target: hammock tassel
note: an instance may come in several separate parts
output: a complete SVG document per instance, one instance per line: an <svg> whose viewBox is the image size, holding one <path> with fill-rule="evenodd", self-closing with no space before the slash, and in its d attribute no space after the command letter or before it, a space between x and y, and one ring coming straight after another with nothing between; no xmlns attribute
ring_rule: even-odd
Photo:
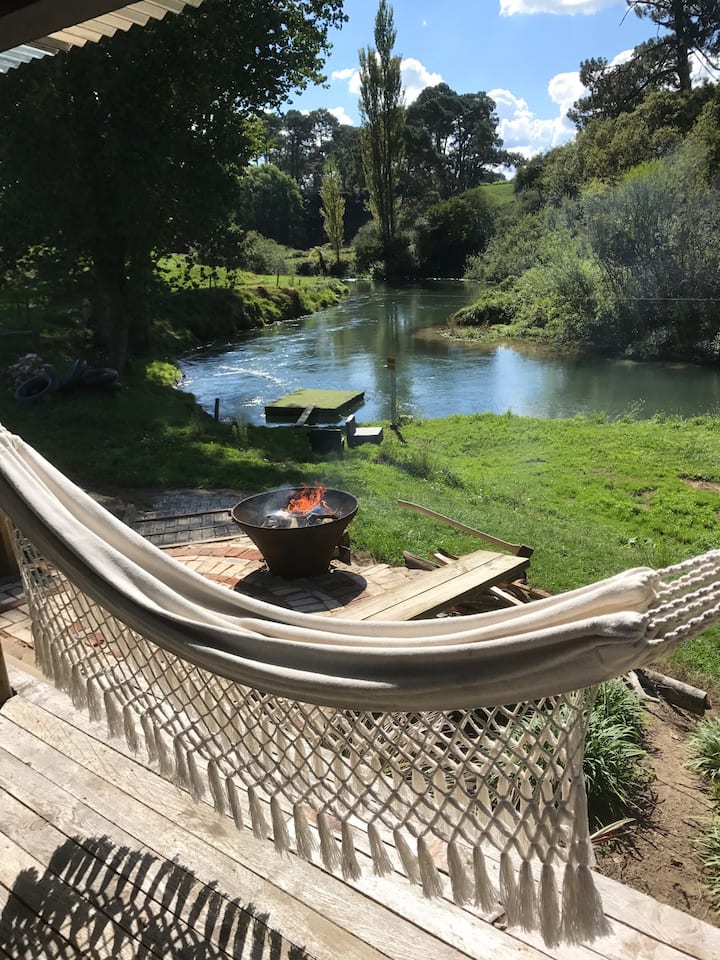
<svg viewBox="0 0 720 960"><path fill-rule="evenodd" d="M472 900L472 882L464 863L457 843L453 840L448 843L447 849L448 869L454 902L461 907Z"/></svg>
<svg viewBox="0 0 720 960"><path fill-rule="evenodd" d="M125 740L129 749L132 754L136 755L139 750L139 741L136 723L136 716L131 704L125 704L122 711L123 717L123 732Z"/></svg>
<svg viewBox="0 0 720 960"><path fill-rule="evenodd" d="M251 823L254 836L258 839L264 839L268 837L269 829L257 793L254 787L248 787L248 793Z"/></svg>
<svg viewBox="0 0 720 960"><path fill-rule="evenodd" d="M537 925L537 896L530 860L524 859L521 864L518 880L519 924L523 930L531 930Z"/></svg>
<svg viewBox="0 0 720 960"><path fill-rule="evenodd" d="M158 752L156 740L156 736L154 724L149 714L143 713L140 718L144 736L146 749L148 757L148 762L153 763L157 761L158 757Z"/></svg>
<svg viewBox="0 0 720 960"><path fill-rule="evenodd" d="M427 898L436 898L442 896L443 888L439 872L436 866L430 849L424 837L420 837L417 844L418 848L418 859L420 870L420 875L423 892Z"/></svg>
<svg viewBox="0 0 720 960"><path fill-rule="evenodd" d="M550 862L544 862L541 871L539 893L540 927L544 942L550 947L559 946L561 931L561 919L555 879L555 870Z"/></svg>
<svg viewBox="0 0 720 960"><path fill-rule="evenodd" d="M89 719L93 722L101 722L103 711L102 690L99 684L92 676L87 683L87 703L89 715Z"/></svg>
<svg viewBox="0 0 720 960"><path fill-rule="evenodd" d="M156 742L160 772L163 777L169 780L173 780L175 767L173 757L166 740L162 733L158 732L156 736Z"/></svg>
<svg viewBox="0 0 720 960"><path fill-rule="evenodd" d="M234 781L231 777L227 777L225 781L228 799L230 808L235 826L239 830L244 830L244 822L240 800L237 788Z"/></svg>
<svg viewBox="0 0 720 960"><path fill-rule="evenodd" d="M513 926L518 925L520 913L519 894L513 862L509 853L503 852L500 859L500 898L507 917L508 925Z"/></svg>
<svg viewBox="0 0 720 960"><path fill-rule="evenodd" d="M186 760L190 790L192 797L195 802L201 802L204 800L206 791L204 781L197 764L194 753L191 749L186 749Z"/></svg>
<svg viewBox="0 0 720 960"><path fill-rule="evenodd" d="M318 815L318 824L320 839L321 854L323 862L328 869L332 871L340 867L342 860L341 852L336 839L333 833L330 821L330 817L327 813L323 812Z"/></svg>
<svg viewBox="0 0 720 960"><path fill-rule="evenodd" d="M191 786L187 762L187 755L180 735L173 738L173 748L175 763L175 781L177 785L189 791L191 790Z"/></svg>
<svg viewBox="0 0 720 960"><path fill-rule="evenodd" d="M106 718L108 734L111 739L116 738L120 738L123 734L123 720L122 713L115 697L111 691L106 690L104 696L104 701Z"/></svg>
<svg viewBox="0 0 720 960"><path fill-rule="evenodd" d="M609 926L605 917L601 900L594 883L590 869L585 864L575 867L571 864L566 864L563 883L563 915L562 926L563 940L571 944L579 944L591 941L609 932Z"/></svg>
<svg viewBox="0 0 720 960"><path fill-rule="evenodd" d="M73 705L76 709L84 709L87 705L87 700L86 683L82 664L78 662L71 667L70 681L70 694Z"/></svg>
<svg viewBox="0 0 720 960"><path fill-rule="evenodd" d="M394 842L409 881L413 884L421 884L420 872L416 858L399 828L395 828L393 832Z"/></svg>
<svg viewBox="0 0 720 960"><path fill-rule="evenodd" d="M375 821L371 821L368 825L367 829L370 847L371 856L373 861L374 873L379 876L385 876L393 873L393 866L390 858Z"/></svg>
<svg viewBox="0 0 720 960"><path fill-rule="evenodd" d="M475 885L475 904L486 914L490 914L497 905L497 895L487 871L484 855L480 844L476 844L473 849L473 866Z"/></svg>
<svg viewBox="0 0 720 960"><path fill-rule="evenodd" d="M345 879L357 880L361 875L360 867L357 858L352 830L349 824L344 819L341 824L342 842L341 846L342 852L342 872Z"/></svg>
<svg viewBox="0 0 720 960"><path fill-rule="evenodd" d="M308 862L312 862L312 856L317 846L306 815L306 809L301 803L296 803L293 808L293 818L295 830L297 851L298 855Z"/></svg>
<svg viewBox="0 0 720 960"><path fill-rule="evenodd" d="M270 805L273 830L273 840L276 851L280 854L289 854L290 850L290 837L282 810L279 801L276 796L272 796Z"/></svg>
<svg viewBox="0 0 720 960"><path fill-rule="evenodd" d="M217 762L212 758L208 763L207 770L208 784L214 808L217 813L224 816L227 812L227 807L225 793Z"/></svg>

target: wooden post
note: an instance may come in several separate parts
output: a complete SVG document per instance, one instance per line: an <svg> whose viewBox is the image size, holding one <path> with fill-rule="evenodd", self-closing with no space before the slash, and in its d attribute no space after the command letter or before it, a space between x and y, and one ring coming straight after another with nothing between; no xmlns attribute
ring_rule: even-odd
<svg viewBox="0 0 720 960"><path fill-rule="evenodd" d="M19 579L19 570L12 546L11 537L7 521L2 513L0 513L0 577L6 577L17 576Z"/></svg>
<svg viewBox="0 0 720 960"><path fill-rule="evenodd" d="M0 641L0 706L10 699L14 694L10 683L4 656L2 643Z"/></svg>
<svg viewBox="0 0 720 960"><path fill-rule="evenodd" d="M219 421L220 398L215 398L214 403L214 420Z"/></svg>
<svg viewBox="0 0 720 960"><path fill-rule="evenodd" d="M390 372L390 388L391 412L390 417L391 427L395 429L398 427L397 408L397 403L396 362L395 358L387 358L387 367Z"/></svg>

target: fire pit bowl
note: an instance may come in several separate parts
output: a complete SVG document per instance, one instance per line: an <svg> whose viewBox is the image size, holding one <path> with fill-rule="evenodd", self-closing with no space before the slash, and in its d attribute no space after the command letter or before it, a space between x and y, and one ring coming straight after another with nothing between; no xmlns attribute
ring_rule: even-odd
<svg viewBox="0 0 720 960"><path fill-rule="evenodd" d="M321 487L298 487L278 489L247 497L234 506L231 511L232 518L252 540L261 552L272 574L290 579L326 573L332 558L346 528L357 512L358 503L355 497L343 491Z"/></svg>

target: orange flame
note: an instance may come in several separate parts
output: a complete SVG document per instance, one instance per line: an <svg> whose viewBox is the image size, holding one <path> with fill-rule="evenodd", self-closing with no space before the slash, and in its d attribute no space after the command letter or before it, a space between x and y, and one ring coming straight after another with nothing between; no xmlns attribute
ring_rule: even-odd
<svg viewBox="0 0 720 960"><path fill-rule="evenodd" d="M303 514L307 513L320 506L331 514L331 509L323 499L327 489L324 485L317 487L304 487L298 496L289 500L287 508L288 512Z"/></svg>

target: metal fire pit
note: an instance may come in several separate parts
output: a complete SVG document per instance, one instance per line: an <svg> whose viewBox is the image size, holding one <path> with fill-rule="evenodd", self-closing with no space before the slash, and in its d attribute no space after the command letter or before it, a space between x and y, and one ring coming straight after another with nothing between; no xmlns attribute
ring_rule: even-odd
<svg viewBox="0 0 720 960"><path fill-rule="evenodd" d="M272 574L290 579L326 573L346 528L357 512L358 502L352 495L335 489L325 489L322 495L323 506L306 513L287 512L290 502L316 488L288 487L250 496L242 500L231 509L231 517L253 541L261 552Z"/></svg>

